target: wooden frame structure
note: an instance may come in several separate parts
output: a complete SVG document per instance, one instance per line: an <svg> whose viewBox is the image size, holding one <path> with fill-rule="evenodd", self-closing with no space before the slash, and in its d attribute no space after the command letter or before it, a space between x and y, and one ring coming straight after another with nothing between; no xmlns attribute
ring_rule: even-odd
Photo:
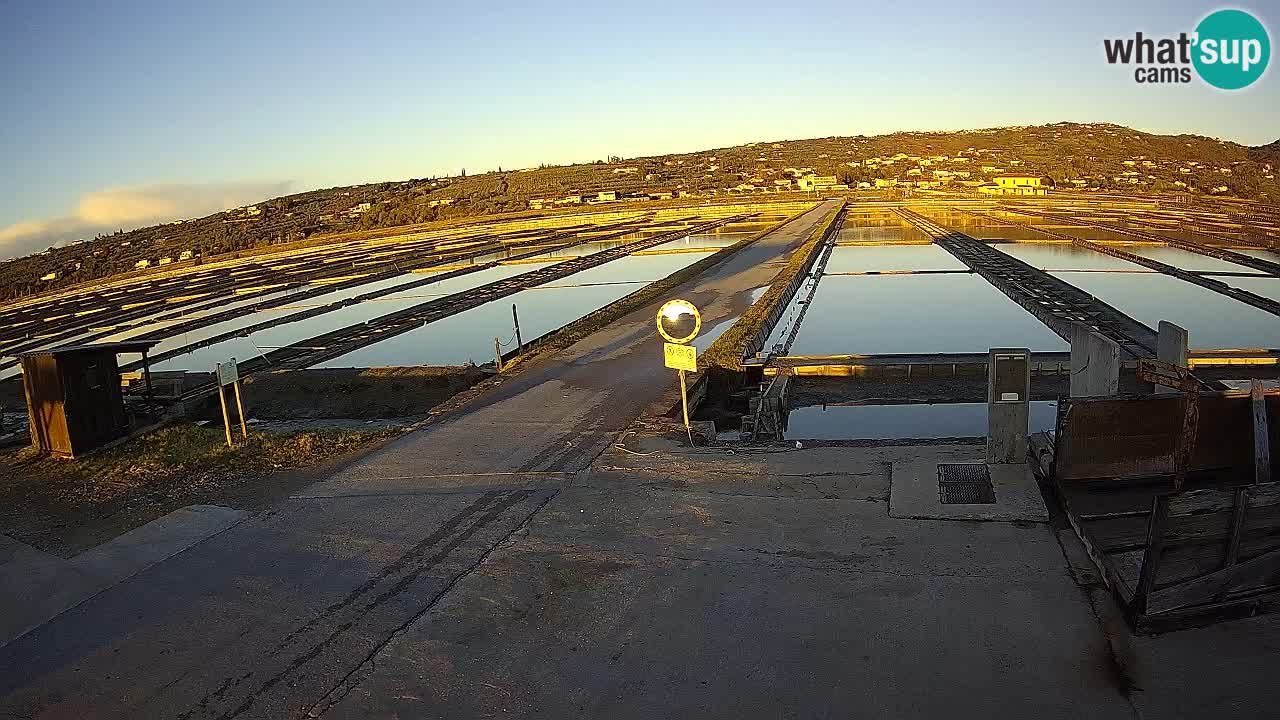
<svg viewBox="0 0 1280 720"><path fill-rule="evenodd" d="M1280 606L1280 478L1270 448L1280 442L1280 391L1267 391L1255 380L1250 392L1185 392L1179 395L1078 398L1061 399L1055 436L1036 435L1032 442L1033 468L1051 481L1072 526L1132 625L1139 631L1161 631L1231 617L1270 611Z"/></svg>

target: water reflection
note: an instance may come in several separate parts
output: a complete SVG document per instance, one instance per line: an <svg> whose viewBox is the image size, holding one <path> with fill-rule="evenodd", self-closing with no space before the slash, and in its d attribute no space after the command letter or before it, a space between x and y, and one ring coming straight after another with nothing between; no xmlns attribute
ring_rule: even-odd
<svg viewBox="0 0 1280 720"><path fill-rule="evenodd" d="M898 246L836 247L832 251L826 267L827 273L905 270L967 270L967 266L937 245L905 245Z"/></svg>
<svg viewBox="0 0 1280 720"><path fill-rule="evenodd" d="M805 440L935 438L950 437L984 437L987 433L987 403L945 403L938 404L833 406L812 406L792 409L789 414L784 439ZM1029 431L1035 432L1054 429L1057 403L1052 401L1030 402Z"/></svg>
<svg viewBox="0 0 1280 720"><path fill-rule="evenodd" d="M1274 315L1198 286L1161 274L1109 274L1057 272L1052 274L1090 293L1121 311L1154 328L1161 319L1174 322L1188 330L1190 348L1248 348L1275 347L1280 344L1280 318ZM1262 283L1278 283L1280 278L1228 278L1228 284L1240 286L1255 292L1265 287Z"/></svg>
<svg viewBox="0 0 1280 720"><path fill-rule="evenodd" d="M1068 345L1039 321L976 275L889 276L829 276L822 279L816 296L802 324L790 354L811 355L883 353L982 352L992 347L1027 347L1033 350L1065 350Z"/></svg>
<svg viewBox="0 0 1280 720"><path fill-rule="evenodd" d="M1245 266L1229 261L1202 255L1174 247L1146 246L1125 248L1130 253L1162 262L1187 271L1262 273Z"/></svg>

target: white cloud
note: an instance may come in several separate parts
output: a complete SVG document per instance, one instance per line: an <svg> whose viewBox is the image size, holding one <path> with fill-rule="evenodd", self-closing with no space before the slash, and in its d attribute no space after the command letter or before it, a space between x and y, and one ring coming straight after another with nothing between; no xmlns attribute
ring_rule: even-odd
<svg viewBox="0 0 1280 720"><path fill-rule="evenodd" d="M9 259L98 234L143 227L177 219L200 217L238 206L255 203L287 193L291 182L237 182L210 184L168 184L106 189L87 193L81 196L73 213L67 216L38 220L21 221L0 229L0 259Z"/></svg>

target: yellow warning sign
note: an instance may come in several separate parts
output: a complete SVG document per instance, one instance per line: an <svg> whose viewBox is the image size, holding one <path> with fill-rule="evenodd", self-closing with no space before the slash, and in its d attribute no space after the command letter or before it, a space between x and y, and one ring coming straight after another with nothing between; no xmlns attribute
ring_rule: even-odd
<svg viewBox="0 0 1280 720"><path fill-rule="evenodd" d="M695 346L670 343L664 343L664 349L665 367L692 372L697 372L697 363L696 350Z"/></svg>

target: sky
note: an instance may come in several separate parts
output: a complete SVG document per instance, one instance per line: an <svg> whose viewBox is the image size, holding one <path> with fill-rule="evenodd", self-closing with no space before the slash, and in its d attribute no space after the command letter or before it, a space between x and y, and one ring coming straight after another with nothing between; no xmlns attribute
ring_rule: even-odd
<svg viewBox="0 0 1280 720"><path fill-rule="evenodd" d="M1280 137L1280 81L1273 70L1247 90L1225 93L1202 84L1138 86L1130 69L1106 64L1101 41L1134 34L1176 35L1222 4L1183 1L1042 3L972 2L696 2L510 3L366 2L101 2L0 0L0 259L97 233L204 214L290 192L349 184L641 155L709 149L754 141L1072 121L1109 121L1159 133L1193 132L1257 146ZM1274 28L1262 3L1247 9Z"/></svg>

